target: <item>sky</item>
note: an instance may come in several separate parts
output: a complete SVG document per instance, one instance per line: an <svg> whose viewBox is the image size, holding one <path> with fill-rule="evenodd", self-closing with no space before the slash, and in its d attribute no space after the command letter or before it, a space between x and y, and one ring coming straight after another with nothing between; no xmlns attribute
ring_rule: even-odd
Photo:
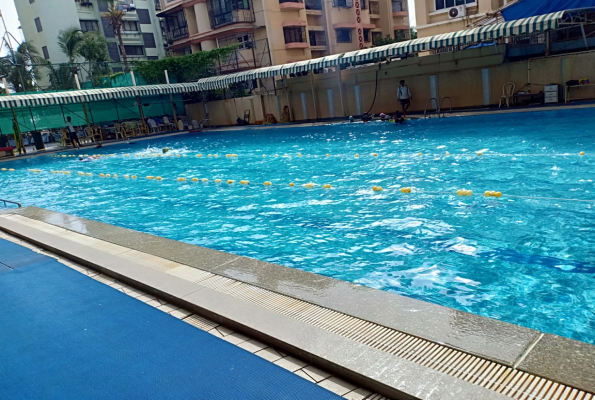
<svg viewBox="0 0 595 400"><path fill-rule="evenodd" d="M18 40L21 41L22 37L20 30L18 29L20 25L14 2L13 0L0 0L0 10L4 18L7 30ZM0 36L3 37L5 33L4 26L0 25ZM4 48L2 53L5 54Z"/></svg>
<svg viewBox="0 0 595 400"><path fill-rule="evenodd" d="M1 11L5 21L7 29L13 36L19 40L22 40L22 35L20 30L18 29L20 25L18 17L14 3L14 0L0 0L0 11ZM415 11L414 0L408 0L408 5L410 22L411 26L415 26ZM5 32L4 27L0 25L0 35L4 36Z"/></svg>

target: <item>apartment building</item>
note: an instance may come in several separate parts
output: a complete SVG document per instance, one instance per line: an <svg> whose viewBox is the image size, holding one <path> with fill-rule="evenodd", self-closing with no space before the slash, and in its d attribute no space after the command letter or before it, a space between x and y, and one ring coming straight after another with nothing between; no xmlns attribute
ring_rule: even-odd
<svg viewBox="0 0 595 400"><path fill-rule="evenodd" d="M479 19L499 9L512 0L415 0L416 21L416 25L418 37L425 37L468 29Z"/></svg>
<svg viewBox="0 0 595 400"><path fill-rule="evenodd" d="M107 38L109 55L114 62L121 62L120 50L114 30L110 25L109 19L102 17L102 13L108 10L108 0L14 0L25 40L34 44L46 60L56 64L68 62L67 58L60 49L57 40L60 31L73 26L78 26L83 31L97 31ZM156 15L157 4L155 0L118 0L119 6L126 11L124 24L122 28L123 40L128 60L136 60L157 59L165 56L165 51L160 19ZM114 71L120 71L121 67L115 66Z"/></svg>
<svg viewBox="0 0 595 400"><path fill-rule="evenodd" d="M157 15L164 18L168 49L173 52L184 54L238 44L240 56L238 61L224 71L229 72L265 66L262 61L265 52L270 54L270 65L299 61L371 47L375 39L389 35L403 39L409 38L409 24L407 0L161 0L161 12Z"/></svg>

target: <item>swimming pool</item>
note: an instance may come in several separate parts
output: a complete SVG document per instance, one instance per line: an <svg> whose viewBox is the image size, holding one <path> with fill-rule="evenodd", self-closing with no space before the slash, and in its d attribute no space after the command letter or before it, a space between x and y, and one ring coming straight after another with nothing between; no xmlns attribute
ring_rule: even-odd
<svg viewBox="0 0 595 400"><path fill-rule="evenodd" d="M47 156L1 164L17 170L0 172L3 183L0 197L215 249L231 252L389 291L595 344L595 234L594 202L560 199L595 200L593 175L595 119L590 109L520 114L509 114L412 121L402 127L386 123L352 124L203 133L107 147L101 150L87 149L69 154L113 154L93 162L78 162L76 158ZM484 198L485 190L502 191L502 198ZM456 196L458 189L474 190L474 196ZM561 200L511 197L507 195L556 198ZM170 156L157 157L163 147L168 147ZM410 195L399 192L401 187L412 187ZM164 177L161 181L145 179L148 175ZM192 178L208 178L208 182L191 182ZM372 192L372 186L382 186L383 192ZM72 174L49 173L53 170L68 171ZM315 183L314 189L304 188L305 183Z"/></svg>

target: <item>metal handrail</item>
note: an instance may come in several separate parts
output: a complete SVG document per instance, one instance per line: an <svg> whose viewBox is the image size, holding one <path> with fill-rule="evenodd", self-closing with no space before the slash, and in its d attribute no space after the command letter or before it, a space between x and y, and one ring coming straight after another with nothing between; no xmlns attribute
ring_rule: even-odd
<svg viewBox="0 0 595 400"><path fill-rule="evenodd" d="M20 208L22 207L20 203L8 200L0 199L1 202L3 202L5 207L7 207L7 203L14 204L15 204Z"/></svg>
<svg viewBox="0 0 595 400"><path fill-rule="evenodd" d="M440 106L440 111L444 110L443 109L443 107L444 101L448 99L449 103L449 108L448 112L451 113L452 113L452 100L451 98L447 96L442 99ZM445 117L446 112L442 112L442 117Z"/></svg>
<svg viewBox="0 0 595 400"><path fill-rule="evenodd" d="M199 127L200 125L201 129L204 127L205 123L209 122L208 123L209 127L211 127L210 119L206 118L207 119L204 119L199 122Z"/></svg>
<svg viewBox="0 0 595 400"><path fill-rule="evenodd" d="M439 101L435 98L430 98L426 104L426 106L424 112L424 120L425 118L429 118L427 115L428 106L430 102L434 101L436 106L436 110L433 112L436 113L439 117L440 115L440 110L438 102Z"/></svg>

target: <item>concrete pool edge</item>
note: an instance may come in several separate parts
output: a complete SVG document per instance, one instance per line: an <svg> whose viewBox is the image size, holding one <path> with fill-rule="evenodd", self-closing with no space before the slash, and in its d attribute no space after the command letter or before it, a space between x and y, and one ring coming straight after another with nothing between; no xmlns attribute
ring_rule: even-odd
<svg viewBox="0 0 595 400"><path fill-rule="evenodd" d="M28 207L10 212L109 242L212 272L325 307L457 349L563 383L593 392L595 385L595 367L591 360L595 359L595 346L524 328L397 295L368 288L310 273L182 243L38 208ZM398 315L388 315L387 310L394 310Z"/></svg>

